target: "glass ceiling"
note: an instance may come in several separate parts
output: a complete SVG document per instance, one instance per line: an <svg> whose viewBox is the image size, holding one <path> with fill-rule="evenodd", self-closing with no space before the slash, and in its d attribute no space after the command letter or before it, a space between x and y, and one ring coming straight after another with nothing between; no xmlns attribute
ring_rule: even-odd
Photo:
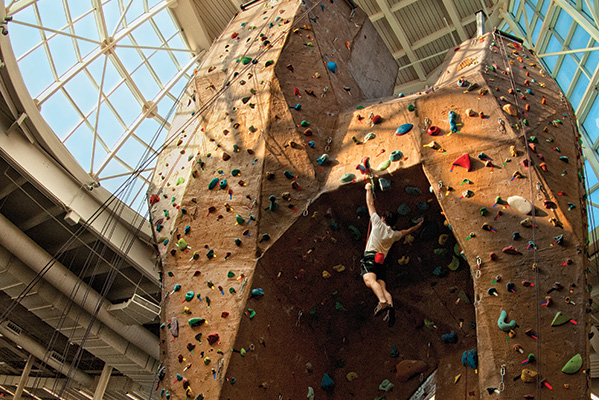
<svg viewBox="0 0 599 400"><path fill-rule="evenodd" d="M528 45L532 46L547 69L557 81L560 87L574 108L583 137L583 149L586 160L585 167L587 179L586 183L589 195L589 222L591 230L599 226L599 99L597 89L599 80L599 9L593 6L593 0L537 0L512 0L505 16L505 20L500 29L525 39Z"/></svg>
<svg viewBox="0 0 599 400"><path fill-rule="evenodd" d="M161 146L169 129L170 112L191 77L193 69L201 55L192 54L168 6L174 0L65 0L59 1L5 0L7 15L14 16L8 27L10 40L23 78L32 98L40 104L42 116L83 168L113 194L131 174L146 151L153 152ZM136 179L129 197L121 199L143 215L145 211L145 191L154 166L152 162ZM152 142L158 132L160 136Z"/></svg>

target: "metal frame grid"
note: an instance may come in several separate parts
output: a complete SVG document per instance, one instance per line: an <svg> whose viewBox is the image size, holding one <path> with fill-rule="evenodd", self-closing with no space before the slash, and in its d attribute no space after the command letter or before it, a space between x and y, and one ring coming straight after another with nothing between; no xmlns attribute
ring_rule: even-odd
<svg viewBox="0 0 599 400"><path fill-rule="evenodd" d="M6 14L14 18L10 23L10 37L23 76L31 95L41 108L41 114L63 143L87 172L107 189L114 192L134 171L143 153L147 151L154 152L169 129L168 114L191 76L190 72L203 54L190 49L169 7L175 5L176 0L94 0L87 2L62 0L62 7L35 0L13 0L6 4ZM146 187L154 165L149 165L138 177L128 198L120 199L138 211L143 210ZM152 147L149 141L162 128L161 136ZM43 59L48 65L40 65Z"/></svg>

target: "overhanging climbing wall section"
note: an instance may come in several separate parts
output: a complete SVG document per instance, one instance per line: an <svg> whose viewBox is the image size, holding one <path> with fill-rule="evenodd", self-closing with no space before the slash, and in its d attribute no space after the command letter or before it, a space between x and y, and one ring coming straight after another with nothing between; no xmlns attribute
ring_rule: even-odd
<svg viewBox="0 0 599 400"><path fill-rule="evenodd" d="M423 215L427 221L424 230L395 244L388 257L387 283L396 303L397 323L391 329L383 319L371 316L377 299L365 286L360 276L359 260L365 245L369 224L365 201L364 183L342 186L317 198L311 205L306 216L300 218L264 253L256 268L252 290L258 294L249 300L238 333L221 398L240 398L255 399L277 397L299 399L313 392L314 398L367 399L385 395L395 399L409 399L426 377L436 370L436 398L453 399L468 393L478 394L478 378L472 369L463 366L460 361L462 353L476 346L472 284L467 263L454 253L455 240L446 226L435 197L428 192L428 181L420 166L416 165L385 176L392 184L386 192L377 192L376 207L381 211L400 208L402 212L398 226L409 227L413 218ZM328 394L320 387L326 373L335 384ZM443 335L452 338L458 343L443 343ZM351 150L362 149L354 145Z"/></svg>

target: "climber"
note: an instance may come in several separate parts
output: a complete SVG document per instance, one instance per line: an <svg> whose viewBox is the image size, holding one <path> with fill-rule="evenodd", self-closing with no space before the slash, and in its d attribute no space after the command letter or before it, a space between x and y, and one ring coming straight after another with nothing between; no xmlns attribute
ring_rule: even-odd
<svg viewBox="0 0 599 400"><path fill-rule="evenodd" d="M375 317L385 313L384 319L388 322L389 327L393 326L395 322L395 311L393 307L393 302L391 294L386 290L384 261L387 254L394 242L415 231L422 225L423 220L410 228L405 230L393 230L393 227L397 221L398 217L397 213L390 211L385 212L382 216L378 215L375 209L371 183L367 183L365 187L366 193L366 202L370 217L370 230L365 250L364 255L361 261L361 275L367 287L371 289L379 301L374 311Z"/></svg>

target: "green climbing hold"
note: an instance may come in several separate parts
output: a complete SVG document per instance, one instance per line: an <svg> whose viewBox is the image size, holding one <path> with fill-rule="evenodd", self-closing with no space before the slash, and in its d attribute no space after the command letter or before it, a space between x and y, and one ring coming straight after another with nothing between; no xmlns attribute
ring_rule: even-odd
<svg viewBox="0 0 599 400"><path fill-rule="evenodd" d="M577 354L569 360L564 366L562 369L562 372L570 375L574 374L580 370L582 366L583 362L582 358L580 354Z"/></svg>
<svg viewBox="0 0 599 400"><path fill-rule="evenodd" d="M447 249L443 248L437 248L433 250L434 255L436 255L438 256L447 254Z"/></svg>
<svg viewBox="0 0 599 400"><path fill-rule="evenodd" d="M238 169L233 169L231 172L232 176L234 176L234 177L239 175L242 172Z"/></svg>
<svg viewBox="0 0 599 400"><path fill-rule="evenodd" d="M240 239L239 238L235 238L234 243L236 244L234 245L241 246L242 243Z"/></svg>
<svg viewBox="0 0 599 400"><path fill-rule="evenodd" d="M373 132L369 132L371 133L368 133L365 137L363 141L366 142L369 140L371 140L375 138L376 138L376 134Z"/></svg>
<svg viewBox="0 0 599 400"><path fill-rule="evenodd" d="M218 178L213 178L210 182L208 186L209 191L210 190L214 188L218 184L219 180Z"/></svg>
<svg viewBox="0 0 599 400"><path fill-rule="evenodd" d="M357 177L352 173L347 173L343 175L340 180L342 183L346 183L351 182Z"/></svg>
<svg viewBox="0 0 599 400"><path fill-rule="evenodd" d="M391 162L390 160L385 160L377 167L377 171L383 171L389 167Z"/></svg>
<svg viewBox="0 0 599 400"><path fill-rule="evenodd" d="M337 301L335 305L336 310L339 311L347 311L339 301Z"/></svg>
<svg viewBox="0 0 599 400"><path fill-rule="evenodd" d="M300 126L305 127L311 126L310 125L310 123L308 121L304 120L300 123Z"/></svg>
<svg viewBox="0 0 599 400"><path fill-rule="evenodd" d="M194 298L194 292L192 291L188 291L185 296L185 301L189 302L190 301Z"/></svg>
<svg viewBox="0 0 599 400"><path fill-rule="evenodd" d="M229 288L229 293L231 294L235 294L236 292L234 288L232 287Z"/></svg>
<svg viewBox="0 0 599 400"><path fill-rule="evenodd" d="M251 98L251 96L246 96L242 98L242 102L243 104L247 104Z"/></svg>
<svg viewBox="0 0 599 400"><path fill-rule="evenodd" d="M422 192L419 188L415 187L407 187L406 186L405 191L407 194L416 196L422 194Z"/></svg>
<svg viewBox="0 0 599 400"><path fill-rule="evenodd" d="M403 215L403 216L407 215L412 211L407 203L402 203L398 208L397 210L398 214Z"/></svg>
<svg viewBox="0 0 599 400"><path fill-rule="evenodd" d="M250 319L252 319L256 314L255 310L254 310L250 308L249 310L248 308L248 314Z"/></svg>
<svg viewBox="0 0 599 400"><path fill-rule="evenodd" d="M183 177L179 177L176 182L176 185L179 185L185 182L185 179Z"/></svg>
<svg viewBox="0 0 599 400"><path fill-rule="evenodd" d="M236 216L236 224L242 225L245 221L245 219L238 214Z"/></svg>
<svg viewBox="0 0 599 400"><path fill-rule="evenodd" d="M206 320L202 318L190 318L188 321L190 327L196 327L200 326L206 322Z"/></svg>
<svg viewBox="0 0 599 400"><path fill-rule="evenodd" d="M394 383L393 385L388 379L384 379L379 386L379 390L387 392L391 391L394 387Z"/></svg>
<svg viewBox="0 0 599 400"><path fill-rule="evenodd" d="M408 107L408 111L413 112L416 108L413 104L409 104Z"/></svg>
<svg viewBox="0 0 599 400"><path fill-rule="evenodd" d="M347 228L350 230L351 230L353 235L353 239L357 241L360 240L361 236L361 233L358 228L352 225L351 225Z"/></svg>
<svg viewBox="0 0 599 400"><path fill-rule="evenodd" d="M228 184L226 180L224 178L221 182L220 180L219 187L222 189L226 189L226 188Z"/></svg>
<svg viewBox="0 0 599 400"><path fill-rule="evenodd" d="M227 277L230 279L235 277L235 273L233 271L229 271L227 274Z"/></svg>
<svg viewBox="0 0 599 400"><path fill-rule="evenodd" d="M179 249L179 250L183 251L187 249L188 247L188 245L185 240L181 238L181 239L178 240L177 245Z"/></svg>
<svg viewBox="0 0 599 400"><path fill-rule="evenodd" d="M482 207L481 206L480 211L481 216L486 216L488 213L488 211L486 207Z"/></svg>
<svg viewBox="0 0 599 400"><path fill-rule="evenodd" d="M288 179L294 179L295 177L290 171L286 170L284 172L284 176Z"/></svg>
<svg viewBox="0 0 599 400"><path fill-rule="evenodd" d="M252 58L250 57L245 56L241 59L241 63L244 65L245 65L249 64L252 60Z"/></svg>
<svg viewBox="0 0 599 400"><path fill-rule="evenodd" d="M274 60L267 60L265 63L265 67L268 67L274 64Z"/></svg>
<svg viewBox="0 0 599 400"><path fill-rule="evenodd" d="M251 124L248 128L249 132L254 133L258 130L252 125Z"/></svg>
<svg viewBox="0 0 599 400"><path fill-rule="evenodd" d="M564 324L570 321L572 319L571 318L564 314L558 311L555 315L552 322L551 321L551 326L559 326Z"/></svg>

